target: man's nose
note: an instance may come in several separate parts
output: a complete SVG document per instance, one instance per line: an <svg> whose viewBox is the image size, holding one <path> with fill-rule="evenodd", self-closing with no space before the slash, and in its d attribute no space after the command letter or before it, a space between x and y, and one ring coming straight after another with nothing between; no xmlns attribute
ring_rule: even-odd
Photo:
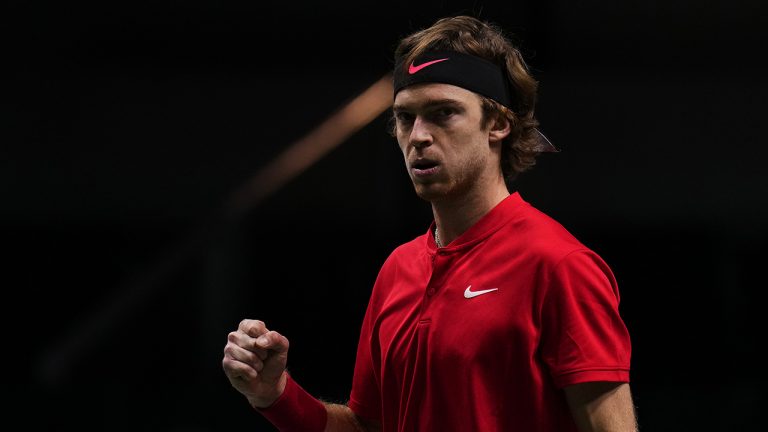
<svg viewBox="0 0 768 432"><path fill-rule="evenodd" d="M432 144L432 135L427 123L419 116L417 116L413 124L409 138L409 142L412 146L416 148L420 148L428 146Z"/></svg>

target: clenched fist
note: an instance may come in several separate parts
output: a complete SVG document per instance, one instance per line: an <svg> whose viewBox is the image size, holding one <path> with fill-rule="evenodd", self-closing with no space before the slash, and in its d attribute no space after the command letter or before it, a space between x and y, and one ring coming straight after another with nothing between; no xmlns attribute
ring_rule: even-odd
<svg viewBox="0 0 768 432"><path fill-rule="evenodd" d="M264 408L270 406L284 391L287 377L285 375L289 342L286 338L277 332L268 330L263 321L246 319L240 322L237 330L229 333L222 364L225 373L233 387L245 396L254 408Z"/></svg>

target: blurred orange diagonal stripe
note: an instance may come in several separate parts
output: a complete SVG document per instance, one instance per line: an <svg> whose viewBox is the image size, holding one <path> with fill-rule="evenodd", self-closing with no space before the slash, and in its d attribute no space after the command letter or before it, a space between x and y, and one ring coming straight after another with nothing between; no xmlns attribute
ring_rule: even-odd
<svg viewBox="0 0 768 432"><path fill-rule="evenodd" d="M312 165L345 140L372 121L392 105L393 99L392 74L387 74L324 121L308 134L296 141L258 172L233 194L230 204L230 210L239 213L245 212Z"/></svg>

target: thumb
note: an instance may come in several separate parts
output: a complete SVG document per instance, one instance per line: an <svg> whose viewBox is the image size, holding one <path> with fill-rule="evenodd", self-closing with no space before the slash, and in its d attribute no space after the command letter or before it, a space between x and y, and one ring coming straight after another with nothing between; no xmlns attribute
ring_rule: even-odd
<svg viewBox="0 0 768 432"><path fill-rule="evenodd" d="M273 331L269 331L256 339L256 343L259 347L267 350L267 356L263 361L264 367L260 373L262 380L269 382L277 382L280 378L287 365L289 343L288 339L277 332Z"/></svg>

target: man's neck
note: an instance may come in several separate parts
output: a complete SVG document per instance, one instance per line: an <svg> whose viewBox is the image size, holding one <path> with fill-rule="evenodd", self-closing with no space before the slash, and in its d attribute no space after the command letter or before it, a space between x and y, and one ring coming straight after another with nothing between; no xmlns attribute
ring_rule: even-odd
<svg viewBox="0 0 768 432"><path fill-rule="evenodd" d="M463 196L452 199L447 198L442 200L432 202L433 214L438 231L441 246L446 246L472 226L498 204L510 195L509 191L503 181L484 191L469 191Z"/></svg>

